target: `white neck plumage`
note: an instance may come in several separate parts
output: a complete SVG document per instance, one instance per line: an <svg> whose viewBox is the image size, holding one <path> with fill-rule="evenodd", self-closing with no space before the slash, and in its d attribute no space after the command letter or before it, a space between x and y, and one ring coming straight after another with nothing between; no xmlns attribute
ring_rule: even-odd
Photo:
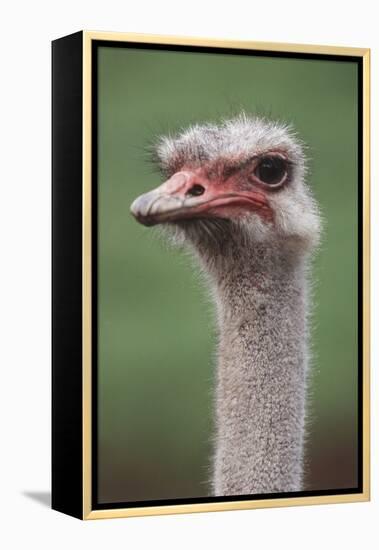
<svg viewBox="0 0 379 550"><path fill-rule="evenodd" d="M252 252L239 256L237 251L232 269L212 277L219 322L219 338L216 401L216 445L214 463L214 493L221 496L300 491L303 487L303 451L305 404L307 381L307 304L306 259L281 248L258 247Z"/></svg>

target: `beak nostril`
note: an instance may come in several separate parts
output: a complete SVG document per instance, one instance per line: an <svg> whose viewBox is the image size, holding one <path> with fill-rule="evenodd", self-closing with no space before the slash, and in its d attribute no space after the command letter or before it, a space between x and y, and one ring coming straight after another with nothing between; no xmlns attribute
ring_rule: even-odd
<svg viewBox="0 0 379 550"><path fill-rule="evenodd" d="M205 188L200 184L194 184L186 193L187 196L200 196L205 193Z"/></svg>

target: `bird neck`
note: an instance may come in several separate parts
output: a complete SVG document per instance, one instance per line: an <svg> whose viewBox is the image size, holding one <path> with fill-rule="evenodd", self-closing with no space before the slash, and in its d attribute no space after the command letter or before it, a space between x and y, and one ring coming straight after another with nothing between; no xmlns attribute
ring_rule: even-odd
<svg viewBox="0 0 379 550"><path fill-rule="evenodd" d="M306 323L307 303L306 258L283 247L258 246L240 255L236 249L227 260L228 269L212 269L211 273L218 316L219 338L216 401L216 443L214 473L214 489L216 495L251 494L298 491L302 489L304 421L307 361L307 328Z"/></svg>

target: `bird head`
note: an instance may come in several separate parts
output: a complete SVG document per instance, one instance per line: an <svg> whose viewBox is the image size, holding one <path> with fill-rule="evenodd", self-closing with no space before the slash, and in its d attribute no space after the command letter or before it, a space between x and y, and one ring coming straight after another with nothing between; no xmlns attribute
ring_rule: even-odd
<svg viewBox="0 0 379 550"><path fill-rule="evenodd" d="M242 237L243 241L264 243L270 240L279 243L290 242L302 249L310 249L318 243L320 229L320 219L318 207L305 181L305 159L302 144L291 128L283 124L243 114L236 118L217 124L206 124L192 126L175 136L161 137L156 146L155 154L159 167L165 178L164 183L137 198L131 205L131 212L137 221L147 226L162 224L178 227L186 235L196 236L197 240L206 239L211 231L216 240Z"/></svg>

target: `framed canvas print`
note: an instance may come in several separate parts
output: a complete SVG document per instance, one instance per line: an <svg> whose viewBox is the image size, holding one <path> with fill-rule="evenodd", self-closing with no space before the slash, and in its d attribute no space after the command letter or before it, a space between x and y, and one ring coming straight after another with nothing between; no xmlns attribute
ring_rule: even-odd
<svg viewBox="0 0 379 550"><path fill-rule="evenodd" d="M53 41L53 395L52 508L82 519L360 501L369 499L369 55L368 49L211 40L84 31Z"/></svg>

